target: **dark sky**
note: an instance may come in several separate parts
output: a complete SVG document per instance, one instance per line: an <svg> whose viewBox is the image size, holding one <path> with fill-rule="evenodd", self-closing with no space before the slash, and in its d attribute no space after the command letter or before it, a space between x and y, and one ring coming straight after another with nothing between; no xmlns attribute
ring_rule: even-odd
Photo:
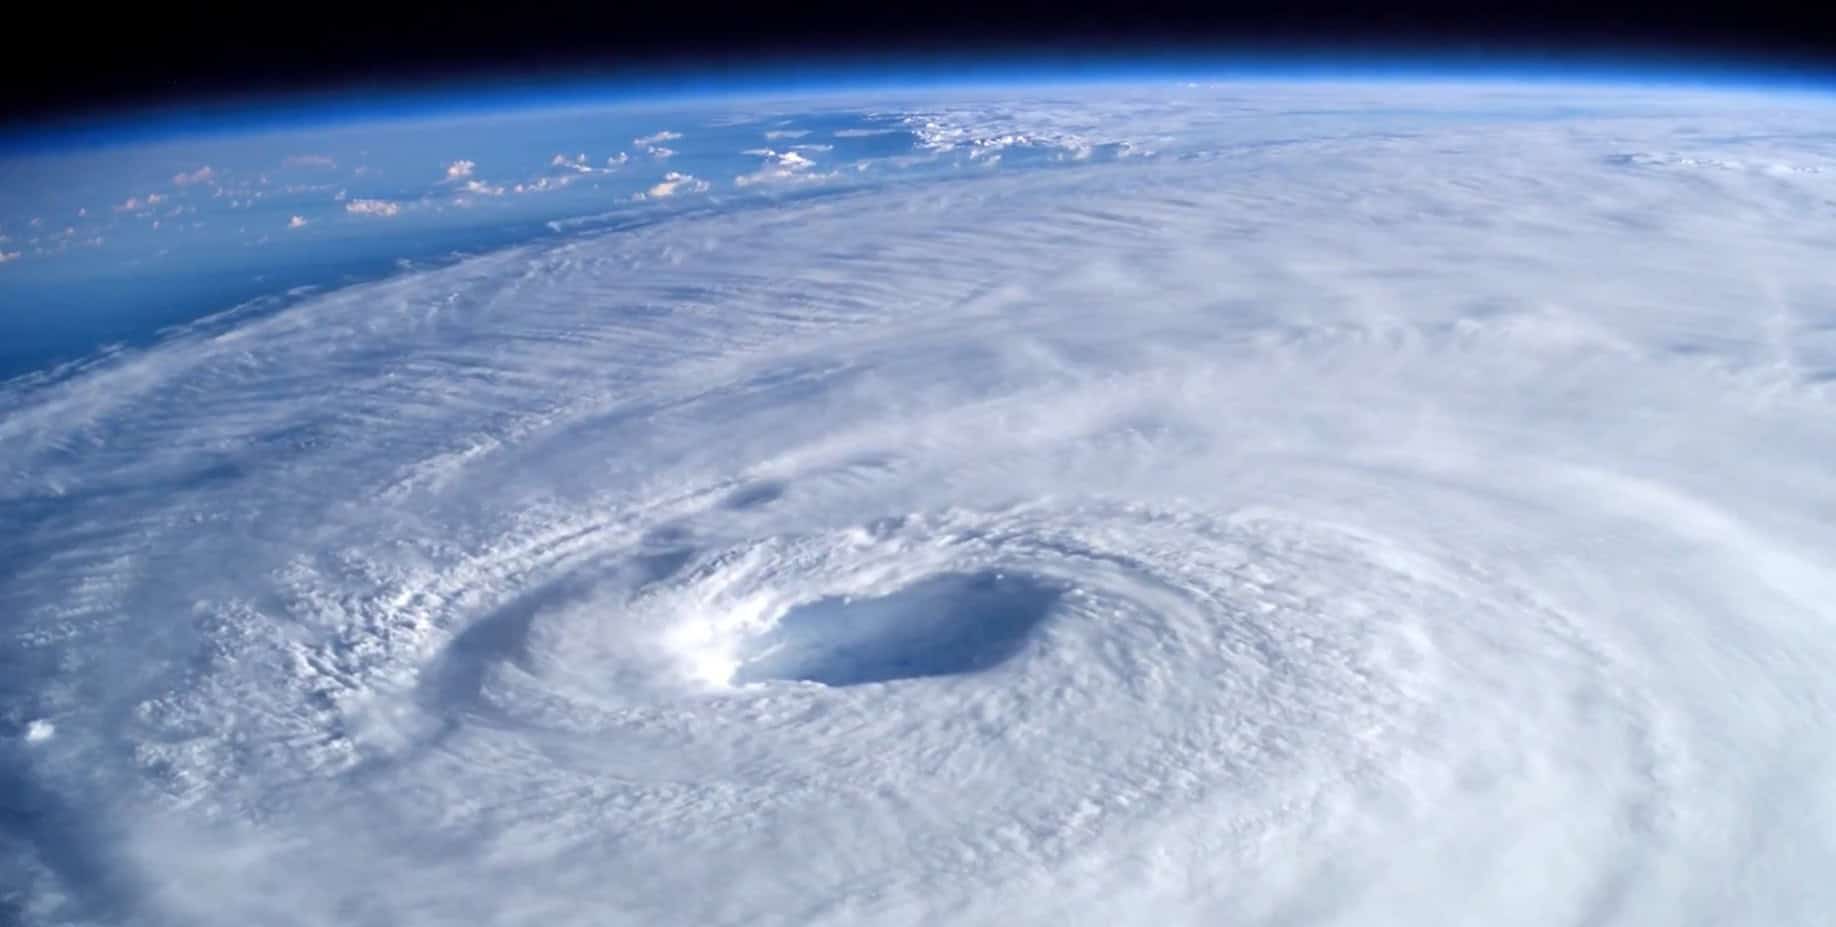
<svg viewBox="0 0 1836 927"><path fill-rule="evenodd" d="M707 64L733 71L759 60L823 60L842 54L871 64L904 55L1124 53L1143 50L1306 51L1318 59L1339 53L1450 54L1461 61L1603 59L1632 52L1650 61L1748 63L1781 71L1836 71L1836 14L1830 4L1753 1L1719 4L1482 0L1455 4L1362 2L1170 3L1160 0L1084 5L1072 2L901 3L760 0L744 5L654 0L563 0L471 6L315 3L245 4L229 9L142 3L114 8L55 0L16 20L4 41L1 121L14 124L136 106L288 91L366 89L440 78L679 71Z"/></svg>

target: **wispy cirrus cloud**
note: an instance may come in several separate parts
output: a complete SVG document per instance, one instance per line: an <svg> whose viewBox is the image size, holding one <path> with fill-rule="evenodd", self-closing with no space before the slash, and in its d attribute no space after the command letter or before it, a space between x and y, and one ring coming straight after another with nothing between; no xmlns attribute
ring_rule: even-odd
<svg viewBox="0 0 1836 927"><path fill-rule="evenodd" d="M638 137L632 140L633 145L640 148L650 148L665 142L681 139L683 134L669 130L661 130L650 135Z"/></svg>

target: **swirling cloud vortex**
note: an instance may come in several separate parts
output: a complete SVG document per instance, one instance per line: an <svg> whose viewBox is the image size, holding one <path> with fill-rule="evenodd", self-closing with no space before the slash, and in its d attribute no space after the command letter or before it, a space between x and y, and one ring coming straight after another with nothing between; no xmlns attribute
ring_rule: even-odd
<svg viewBox="0 0 1836 927"><path fill-rule="evenodd" d="M194 328L148 349L8 388L0 428L6 751L5 891L25 921L213 924L1828 923L1835 860L1836 550L1836 151L1802 111L1679 95L1576 115L1497 115L1479 95L1403 132L1367 116L1324 114L1313 138L1239 146L1149 120L1141 142L1157 155L960 175L671 218L498 252Z"/></svg>

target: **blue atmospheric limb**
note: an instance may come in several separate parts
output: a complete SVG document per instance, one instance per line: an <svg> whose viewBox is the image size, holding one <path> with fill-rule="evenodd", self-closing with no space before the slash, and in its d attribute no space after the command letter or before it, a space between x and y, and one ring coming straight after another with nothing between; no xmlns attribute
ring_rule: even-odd
<svg viewBox="0 0 1836 927"><path fill-rule="evenodd" d="M1420 81L1498 82L1512 84L1606 84L1828 93L1836 86L1836 70L1825 62L1723 53L1694 53L1635 46L1589 51L1557 46L1537 52L1428 44L1413 48L1278 44L1258 47L1159 45L1120 51L1018 49L1003 53L914 53L761 58L735 68L694 61L619 70L529 71L402 81L359 90L329 89L268 96L187 100L130 111L77 116L0 135L0 156L34 150L360 124L377 125L406 119L473 118L513 111L615 106L677 106L723 100L735 103L797 96L1103 84L1161 80Z"/></svg>
<svg viewBox="0 0 1836 927"><path fill-rule="evenodd" d="M966 94L1181 93L1186 84L1283 82L1287 85L1456 83L1503 90L1564 87L1584 98L1602 88L1763 90L1769 99L1828 90L1828 74L1731 58L1684 61L1643 53L1498 57L1433 48L1409 56L1350 48L1202 49L1168 47L1107 54L916 55L871 61L836 58L766 60L727 72L689 64L649 73L528 75L522 79L430 82L362 94L332 91L271 99L204 101L18 129L0 140L1 378L78 357L110 344L144 344L159 331L249 302L389 274L402 262L434 262L569 230L641 221L672 209L840 191L959 163L962 153L940 159L896 119L875 119L863 100L910 106ZM800 141L745 122L761 106L815 134ZM640 149L633 142L668 127L674 117L707 122L683 139ZM1020 147L978 162L1014 168L1064 152Z"/></svg>

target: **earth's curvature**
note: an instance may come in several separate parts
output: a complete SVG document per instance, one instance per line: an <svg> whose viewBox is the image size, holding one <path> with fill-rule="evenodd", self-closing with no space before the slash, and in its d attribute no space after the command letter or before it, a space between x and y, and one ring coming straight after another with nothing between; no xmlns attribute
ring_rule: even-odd
<svg viewBox="0 0 1836 927"><path fill-rule="evenodd" d="M23 373L0 388L0 912L25 924L1827 924L1836 905L1836 676L1836 104L1813 96L1621 85L1227 83L998 89L446 122L423 176L362 174L359 125L325 151L273 148L273 170L323 171L272 213L260 235L398 247L449 216L509 215L541 233L235 312ZM155 207L96 211L130 237L189 202L202 227L256 168L221 162L172 177ZM58 257L8 218L8 273L51 289Z"/></svg>

